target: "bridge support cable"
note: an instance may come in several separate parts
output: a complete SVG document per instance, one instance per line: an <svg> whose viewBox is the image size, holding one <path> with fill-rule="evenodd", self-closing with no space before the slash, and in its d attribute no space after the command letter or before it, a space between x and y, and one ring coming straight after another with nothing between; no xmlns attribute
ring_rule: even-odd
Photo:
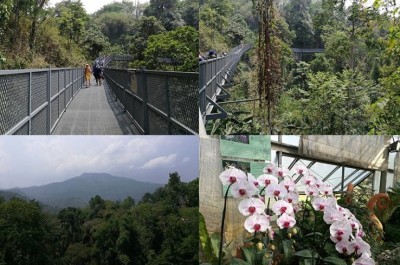
<svg viewBox="0 0 400 265"><path fill-rule="evenodd" d="M230 95L226 89L228 87L233 85L232 80L237 66L243 54L249 50L252 46L250 45L239 45L233 49L230 53L225 56L199 62L199 108L200 110L202 123L206 123L208 120L223 119L227 117L226 111L221 107L217 101L221 99L227 99Z"/></svg>
<svg viewBox="0 0 400 265"><path fill-rule="evenodd" d="M72 100L84 84L84 68L49 68L46 69L4 70L0 71L0 134L13 135L48 135L52 133Z"/></svg>

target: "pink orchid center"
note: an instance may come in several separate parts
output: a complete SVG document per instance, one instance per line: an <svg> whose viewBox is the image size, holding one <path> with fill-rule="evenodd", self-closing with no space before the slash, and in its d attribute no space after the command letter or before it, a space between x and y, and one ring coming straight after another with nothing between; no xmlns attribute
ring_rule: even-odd
<svg viewBox="0 0 400 265"><path fill-rule="evenodd" d="M268 167L267 170L268 173L272 173L273 169L270 167Z"/></svg>
<svg viewBox="0 0 400 265"><path fill-rule="evenodd" d="M342 236L340 236L340 235L335 238L339 241L341 241L343 239Z"/></svg>
<svg viewBox="0 0 400 265"><path fill-rule="evenodd" d="M280 191L279 190L275 190L273 194L275 195L273 196L279 196L280 195Z"/></svg>
<svg viewBox="0 0 400 265"><path fill-rule="evenodd" d="M285 213L287 209L287 207L281 207L280 210L281 214Z"/></svg>
<svg viewBox="0 0 400 265"><path fill-rule="evenodd" d="M253 183L257 188L259 185L260 184L256 181L254 181Z"/></svg>
<svg viewBox="0 0 400 265"><path fill-rule="evenodd" d="M288 202L291 203L292 203L292 199L290 198L288 198Z"/></svg>
<svg viewBox="0 0 400 265"><path fill-rule="evenodd" d="M307 180L306 183L306 185L309 185L310 184L310 180Z"/></svg>
<svg viewBox="0 0 400 265"><path fill-rule="evenodd" d="M256 210L257 209L253 206L250 206L248 210L252 215Z"/></svg>
<svg viewBox="0 0 400 265"><path fill-rule="evenodd" d="M313 195L315 193L312 191L310 191L310 195Z"/></svg>
<svg viewBox="0 0 400 265"><path fill-rule="evenodd" d="M353 229L355 228L355 224L353 222L351 225Z"/></svg>
<svg viewBox="0 0 400 265"><path fill-rule="evenodd" d="M283 171L278 171L278 174L281 178L283 175Z"/></svg>
<svg viewBox="0 0 400 265"><path fill-rule="evenodd" d="M324 205L319 205L319 209L322 210L324 210Z"/></svg>
<svg viewBox="0 0 400 265"><path fill-rule="evenodd" d="M343 247L342 250L343 253L347 253L347 248L345 247Z"/></svg>
<svg viewBox="0 0 400 265"><path fill-rule="evenodd" d="M299 169L298 172L299 174L303 174L303 169Z"/></svg>
<svg viewBox="0 0 400 265"><path fill-rule="evenodd" d="M239 189L239 194L242 196L246 195L246 190L244 189Z"/></svg>
<svg viewBox="0 0 400 265"><path fill-rule="evenodd" d="M255 231L259 231L261 229L261 225L259 224L255 224L253 228L254 228Z"/></svg>
<svg viewBox="0 0 400 265"><path fill-rule="evenodd" d="M285 187L288 191L289 189L289 185L285 185Z"/></svg>
<svg viewBox="0 0 400 265"><path fill-rule="evenodd" d="M290 222L286 221L283 223L283 225L286 229L287 228L290 226Z"/></svg>
<svg viewBox="0 0 400 265"><path fill-rule="evenodd" d="M231 183L235 183L237 181L236 177L232 176L231 177L230 175L229 180Z"/></svg>
<svg viewBox="0 0 400 265"><path fill-rule="evenodd" d="M271 181L268 179L267 180L266 178L265 183L266 186L270 184Z"/></svg>
<svg viewBox="0 0 400 265"><path fill-rule="evenodd" d="M330 193L327 191L325 191L324 194L327 195Z"/></svg>

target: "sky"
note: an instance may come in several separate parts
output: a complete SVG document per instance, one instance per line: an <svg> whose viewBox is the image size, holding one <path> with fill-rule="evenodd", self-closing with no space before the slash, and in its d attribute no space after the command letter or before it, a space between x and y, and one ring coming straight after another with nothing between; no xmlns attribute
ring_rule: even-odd
<svg viewBox="0 0 400 265"><path fill-rule="evenodd" d="M19 137L0 137L0 189L6 189L16 187L38 186L54 182L59 182L74 177L79 176L83 173L108 173L115 176L126 177L142 181L165 184L169 178L169 173L177 171L181 175L181 180L186 182L198 178L199 141L197 136L50 136L23 136Z"/></svg>
<svg viewBox="0 0 400 265"><path fill-rule="evenodd" d="M102 8L105 5L115 2L122 2L122 0L117 0L119 1L113 0L81 0L86 10L89 14L91 14ZM50 0L48 5L53 7L56 4L63 1L64 0ZM139 3L144 3L149 2L149 0L139 0ZM128 0L126 1L133 2L134 2L134 0Z"/></svg>

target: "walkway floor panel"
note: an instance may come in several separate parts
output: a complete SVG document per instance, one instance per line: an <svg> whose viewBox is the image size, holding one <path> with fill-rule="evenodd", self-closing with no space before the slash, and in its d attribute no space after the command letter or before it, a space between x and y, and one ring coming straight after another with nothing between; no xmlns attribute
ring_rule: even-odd
<svg viewBox="0 0 400 265"><path fill-rule="evenodd" d="M104 88L104 86L93 86L81 89L72 101L53 132L54 135L112 135L135 134L139 134L139 132L127 115L123 110L122 106L117 102L109 90ZM95 83L92 79L92 84L96 84Z"/></svg>

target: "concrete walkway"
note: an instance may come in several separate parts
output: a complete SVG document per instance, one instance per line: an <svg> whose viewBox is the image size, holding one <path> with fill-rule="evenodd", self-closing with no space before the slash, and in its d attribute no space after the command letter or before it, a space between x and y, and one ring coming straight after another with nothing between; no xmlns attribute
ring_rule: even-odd
<svg viewBox="0 0 400 265"><path fill-rule="evenodd" d="M74 98L64 114L53 132L53 135L121 135L140 134L139 132L127 115L123 110L122 106L117 102L111 92L103 86L96 86L94 78L91 82L92 86L87 88L83 87Z"/></svg>

